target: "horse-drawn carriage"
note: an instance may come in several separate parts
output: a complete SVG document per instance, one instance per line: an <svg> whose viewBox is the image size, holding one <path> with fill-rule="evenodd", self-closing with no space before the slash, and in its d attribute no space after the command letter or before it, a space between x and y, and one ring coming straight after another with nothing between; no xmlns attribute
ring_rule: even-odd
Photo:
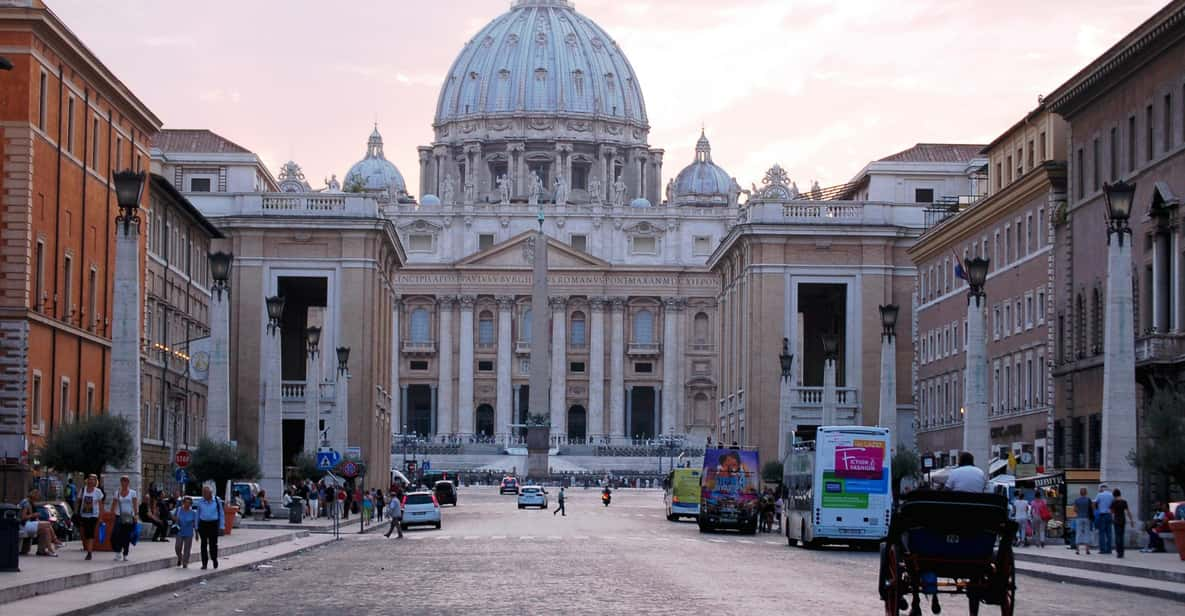
<svg viewBox="0 0 1185 616"><path fill-rule="evenodd" d="M900 507L881 550L879 593L885 604L885 616L898 616L899 612L909 610L909 616L922 615L921 595L930 595L932 613L940 613L939 594L965 594L968 600L971 615L978 615L980 604L999 605L1002 616L1012 616L1015 603L1015 572L1011 538L1016 535L1017 524L1009 519L1007 499L1003 495L919 490L903 496Z"/></svg>

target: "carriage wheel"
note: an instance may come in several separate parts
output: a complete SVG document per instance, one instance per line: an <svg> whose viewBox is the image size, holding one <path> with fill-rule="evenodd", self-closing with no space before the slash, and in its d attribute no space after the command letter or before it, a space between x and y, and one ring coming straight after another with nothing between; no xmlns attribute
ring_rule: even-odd
<svg viewBox="0 0 1185 616"><path fill-rule="evenodd" d="M900 564L897 557L897 547L890 544L885 551L885 578L882 582L885 611L885 616L898 616L901 593L901 587Z"/></svg>
<svg viewBox="0 0 1185 616"><path fill-rule="evenodd" d="M1013 616L1015 605L1015 576L1014 559L1012 554L1009 550L1005 558L1001 559L997 574L1003 578L1003 590L1000 603L1001 612L1001 616Z"/></svg>

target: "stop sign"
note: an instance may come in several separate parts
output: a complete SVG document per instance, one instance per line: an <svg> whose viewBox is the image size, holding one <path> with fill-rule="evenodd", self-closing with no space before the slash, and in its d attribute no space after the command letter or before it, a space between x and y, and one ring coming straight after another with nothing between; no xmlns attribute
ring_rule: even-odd
<svg viewBox="0 0 1185 616"><path fill-rule="evenodd" d="M191 458L191 453L187 450L178 450L175 455L175 464L180 468L186 468L190 464Z"/></svg>

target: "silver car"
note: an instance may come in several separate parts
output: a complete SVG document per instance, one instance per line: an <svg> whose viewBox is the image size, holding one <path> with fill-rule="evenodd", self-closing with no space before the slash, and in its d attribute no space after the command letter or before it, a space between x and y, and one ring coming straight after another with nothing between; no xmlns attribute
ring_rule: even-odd
<svg viewBox="0 0 1185 616"><path fill-rule="evenodd" d="M403 516L401 525L403 529L416 525L434 525L436 529L441 529L441 514L440 507L433 493L426 491L406 493L402 501Z"/></svg>
<svg viewBox="0 0 1185 616"><path fill-rule="evenodd" d="M520 490L517 503L519 509L523 509L529 506L539 507L544 509L548 509L548 500L546 490L540 486L523 486Z"/></svg>

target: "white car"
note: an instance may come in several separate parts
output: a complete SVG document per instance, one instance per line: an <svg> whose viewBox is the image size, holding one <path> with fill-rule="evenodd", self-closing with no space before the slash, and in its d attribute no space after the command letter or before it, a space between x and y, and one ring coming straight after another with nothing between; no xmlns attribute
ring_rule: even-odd
<svg viewBox="0 0 1185 616"><path fill-rule="evenodd" d="M406 494L402 500L403 516L401 525L403 529L416 525L434 525L436 529L441 529L441 514L440 507L433 493L426 491L419 491Z"/></svg>
<svg viewBox="0 0 1185 616"><path fill-rule="evenodd" d="M519 509L523 509L529 506L535 506L544 509L548 508L547 492L542 486L523 486L520 490L517 503Z"/></svg>

